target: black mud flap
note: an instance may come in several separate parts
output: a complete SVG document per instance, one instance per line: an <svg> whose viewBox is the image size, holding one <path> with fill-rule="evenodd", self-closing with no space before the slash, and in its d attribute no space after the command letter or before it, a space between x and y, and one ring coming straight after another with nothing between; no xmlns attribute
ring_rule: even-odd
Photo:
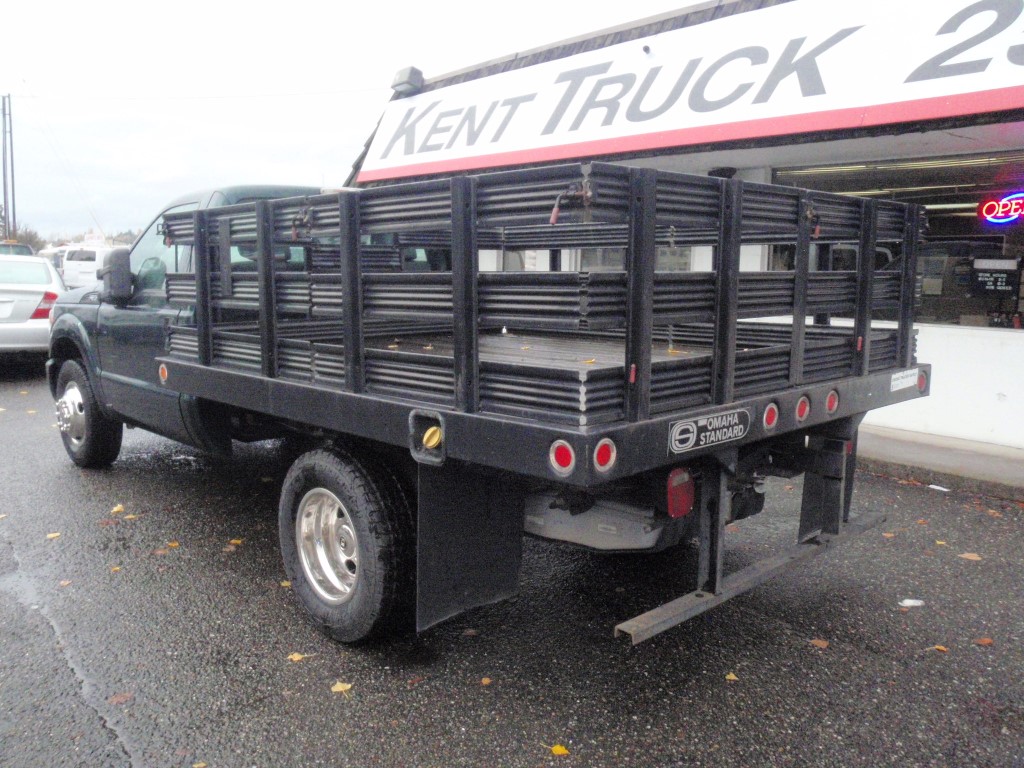
<svg viewBox="0 0 1024 768"><path fill-rule="evenodd" d="M807 449L810 460L805 472L798 541L802 543L808 541L821 534L836 535L840 532L841 523L849 520L850 508L856 462L856 437L860 418L850 418L835 423L809 437Z"/></svg>
<svg viewBox="0 0 1024 768"><path fill-rule="evenodd" d="M500 601L517 593L522 555L524 496L520 483L512 476L481 470L450 459L440 466L419 465L418 492L417 587L416 624L419 632L471 608Z"/></svg>

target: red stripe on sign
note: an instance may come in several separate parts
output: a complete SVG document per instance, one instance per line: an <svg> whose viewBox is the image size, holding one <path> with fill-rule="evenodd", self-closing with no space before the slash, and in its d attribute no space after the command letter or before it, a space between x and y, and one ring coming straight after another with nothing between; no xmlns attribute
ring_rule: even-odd
<svg viewBox="0 0 1024 768"><path fill-rule="evenodd" d="M1004 111L1024 108L1024 85L995 90L870 106L752 120L545 147L365 171L361 171L356 180L360 183L414 176L456 172L468 170L581 158L756 138L790 135L848 128L858 128Z"/></svg>

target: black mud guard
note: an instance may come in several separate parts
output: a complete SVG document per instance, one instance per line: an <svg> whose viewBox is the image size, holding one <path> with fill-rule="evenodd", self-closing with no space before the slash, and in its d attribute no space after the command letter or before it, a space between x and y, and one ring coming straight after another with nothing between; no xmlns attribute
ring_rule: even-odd
<svg viewBox="0 0 1024 768"><path fill-rule="evenodd" d="M842 522L848 521L856 463L856 441L857 431L863 414L841 420L814 431L808 438L809 464L805 473L798 541L805 542L821 534L839 535ZM850 443L852 450L846 449Z"/></svg>
<svg viewBox="0 0 1024 768"><path fill-rule="evenodd" d="M416 623L419 632L469 609L507 599L518 591L524 520L524 490L521 482L514 476L478 468L449 458L440 467L421 463L418 468L417 594Z"/></svg>

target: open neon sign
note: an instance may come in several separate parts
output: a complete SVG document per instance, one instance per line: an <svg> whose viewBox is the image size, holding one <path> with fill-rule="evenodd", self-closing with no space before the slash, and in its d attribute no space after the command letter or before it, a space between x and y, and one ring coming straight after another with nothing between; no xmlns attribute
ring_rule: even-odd
<svg viewBox="0 0 1024 768"><path fill-rule="evenodd" d="M979 207L979 215L992 224L1008 224L1017 221L1024 213L1024 192L1016 192L1005 197L1000 200L993 200L982 203Z"/></svg>

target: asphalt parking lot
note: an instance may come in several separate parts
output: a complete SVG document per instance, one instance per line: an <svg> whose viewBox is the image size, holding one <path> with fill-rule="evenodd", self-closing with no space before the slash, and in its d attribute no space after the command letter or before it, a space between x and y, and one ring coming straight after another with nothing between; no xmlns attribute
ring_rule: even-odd
<svg viewBox="0 0 1024 768"><path fill-rule="evenodd" d="M612 625L678 595L680 552L642 558L604 557L528 540L520 595L510 601L467 613L420 636L355 649L334 644L312 630L286 586L276 544L276 496L287 465L275 446L247 446L230 462L216 462L190 449L139 431L128 431L120 460L108 471L84 472L71 465L61 446L40 365L3 365L0 382L0 766L815 766L1024 766L1024 509L1020 504L862 475L854 509L887 512L887 523L729 603L635 648L612 637ZM729 563L738 567L791 534L800 483L773 481L768 511L733 530ZM924 604L900 608L907 598Z"/></svg>

